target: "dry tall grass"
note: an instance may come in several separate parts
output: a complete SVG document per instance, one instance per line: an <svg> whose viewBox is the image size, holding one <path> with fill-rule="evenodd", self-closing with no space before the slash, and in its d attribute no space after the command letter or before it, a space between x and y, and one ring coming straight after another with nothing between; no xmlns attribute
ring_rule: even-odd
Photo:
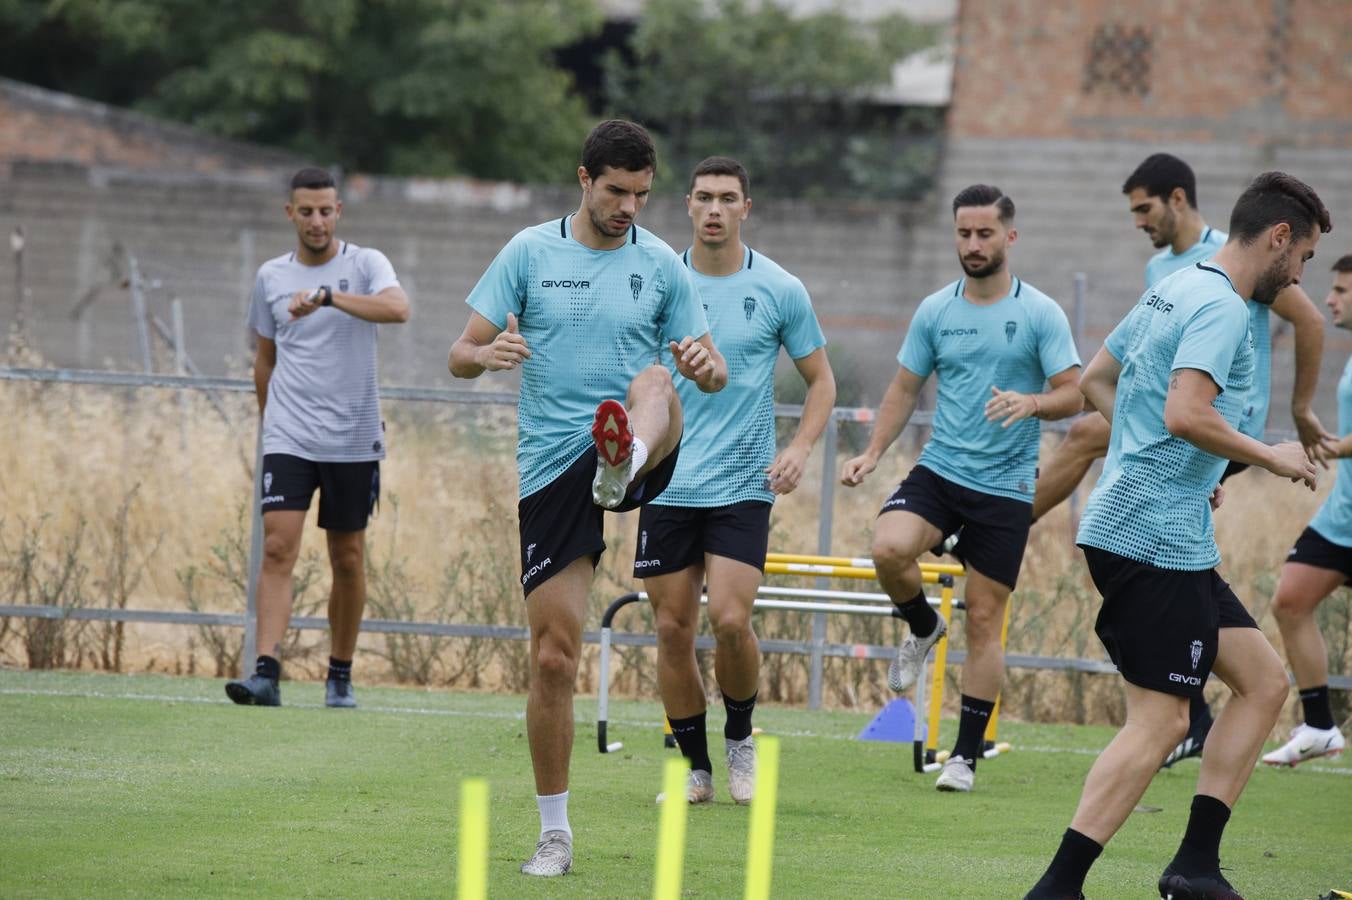
<svg viewBox="0 0 1352 900"><path fill-rule="evenodd" d="M0 417L10 424L0 448L0 579L6 601L63 605L242 611L256 419L252 396L224 395L225 419L202 394L6 382L0 385ZM391 455L383 470L384 500L368 534L370 617L523 625L524 607L517 582L513 411L387 403ZM239 667L239 631L230 629L0 619L0 663L38 667L66 666L226 675ZM1009 646L1016 653L1103 658L1092 628L1098 600L1071 540L1069 510L1063 507L1034 529L1015 602ZM1331 484L1312 494L1261 472L1235 478L1217 522L1225 573L1274 641L1278 640L1269 611L1279 563ZM360 678L488 689L522 689L528 676L524 642L369 635L361 638ZM1004 698L1005 714L1033 720L1116 721L1122 713L1118 680L1098 675L1011 670ZM863 489L836 488L833 552L867 555L876 508L907 469L915 449L910 432ZM821 479L820 448L800 489L775 507L772 549L815 552ZM833 706L874 708L887 700L882 661L831 659L826 664L826 701ZM608 601L630 590L636 513L608 517L608 545L593 589L594 626ZM321 534L310 526L297 572L297 611L321 615L329 581ZM807 658L767 654L762 696L799 704L807 697ZM650 696L655 693L653 650L619 649L613 691ZM890 644L901 636L894 620L830 617L829 642ZM1326 602L1325 623L1337 673L1348 671L1352 655L1347 597ZM313 632L292 636L286 659L291 675L318 675L327 649L326 636ZM778 612L758 618L759 634L801 640L811 633L808 616ZM631 607L617 628L651 632L649 611ZM580 689L595 690L597 656L589 647L581 668Z"/></svg>

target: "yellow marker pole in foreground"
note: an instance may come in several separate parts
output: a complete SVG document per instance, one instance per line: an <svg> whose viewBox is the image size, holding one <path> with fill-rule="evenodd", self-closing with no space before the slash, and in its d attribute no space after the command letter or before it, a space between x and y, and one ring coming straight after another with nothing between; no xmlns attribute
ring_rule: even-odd
<svg viewBox="0 0 1352 900"><path fill-rule="evenodd" d="M683 756L666 760L663 780L665 796L661 809L653 896L655 900L679 900L681 893L688 805L686 785L690 770L688 758Z"/></svg>
<svg viewBox="0 0 1352 900"><path fill-rule="evenodd" d="M767 900L771 895L771 883L780 745L778 737L763 736L756 742L757 756L757 770L750 812L746 891L746 900Z"/></svg>
<svg viewBox="0 0 1352 900"><path fill-rule="evenodd" d="M488 813L488 783L482 779L467 779L461 783L461 801L457 889L458 900L482 900L487 897Z"/></svg>

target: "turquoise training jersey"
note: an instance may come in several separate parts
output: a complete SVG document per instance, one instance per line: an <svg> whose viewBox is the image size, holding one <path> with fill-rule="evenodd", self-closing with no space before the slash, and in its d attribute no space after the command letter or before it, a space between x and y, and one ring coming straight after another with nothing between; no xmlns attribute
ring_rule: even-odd
<svg viewBox="0 0 1352 900"><path fill-rule="evenodd" d="M570 215L519 231L499 253L467 298L468 305L499 328L505 328L507 313L514 313L532 356L523 363L518 408L518 466L523 499L547 485L593 445L590 433L596 406L605 399L624 400L631 380L645 367L659 362L659 352L668 341L702 337L709 329L692 278L673 250L649 231L634 225L624 245L612 250L594 250L573 239Z"/></svg>
<svg viewBox="0 0 1352 900"><path fill-rule="evenodd" d="M687 380L675 378L683 410L685 431L681 454L669 485L656 502L660 505L684 507L713 507L751 500L774 502L775 495L765 487L766 469L775 457L774 370L781 345L794 360L803 358L827 344L802 282L768 258L746 247L742 269L728 276L703 275L691 266L689 249L683 256L702 299L713 340L727 362L728 382L724 390L708 395ZM668 347L663 354L668 367L675 371Z"/></svg>
<svg viewBox="0 0 1352 900"><path fill-rule="evenodd" d="M1048 378L1080 364L1067 318L1056 302L1030 285L1014 277L1009 294L992 304L978 305L963 297L964 278L923 299L913 318L898 356L899 364L921 378L937 375L937 397L931 436L917 461L946 479L975 491L1032 503L1040 437L1040 420L1030 417L1006 427L986 419L984 409L992 395L991 386L1023 393L1041 393Z"/></svg>
<svg viewBox="0 0 1352 900"><path fill-rule="evenodd" d="M1191 571L1212 568L1219 563L1209 499L1228 461L1170 434L1164 424L1164 409L1172 372L1187 368L1205 372L1221 390L1212 405L1233 426L1238 424L1245 398L1252 384L1253 353L1246 307L1222 269L1201 262L1157 282L1108 336L1104 348L1122 365L1114 402L1112 435L1102 474L1088 500L1076 541L1160 568Z"/></svg>
<svg viewBox="0 0 1352 900"><path fill-rule="evenodd" d="M1340 546L1352 548L1352 457L1338 460L1335 483L1332 490L1311 522L1309 526L1327 540ZM1348 359L1337 387L1339 437L1345 437L1352 432L1352 359Z"/></svg>
<svg viewBox="0 0 1352 900"><path fill-rule="evenodd" d="M1254 341L1254 381L1241 413L1238 431L1262 441L1265 433L1270 403L1270 367L1271 351L1270 328L1270 307L1252 300L1246 300L1250 317L1250 326ZM1180 254L1174 254L1170 248L1165 248L1150 258L1145 271L1145 285L1147 289L1174 272L1211 258L1227 241L1229 235L1207 226L1197 243Z"/></svg>

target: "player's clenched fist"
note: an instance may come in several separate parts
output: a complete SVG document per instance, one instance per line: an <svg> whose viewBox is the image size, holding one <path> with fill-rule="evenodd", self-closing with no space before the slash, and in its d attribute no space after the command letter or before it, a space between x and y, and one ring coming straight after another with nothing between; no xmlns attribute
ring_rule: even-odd
<svg viewBox="0 0 1352 900"><path fill-rule="evenodd" d="M685 336L679 344L672 340L669 345L678 372L687 379L699 383L708 379L715 371L715 363L708 349L700 342L689 336Z"/></svg>
<svg viewBox="0 0 1352 900"><path fill-rule="evenodd" d="M524 337L518 331L518 324L515 314L508 313L506 330L498 334L492 343L481 348L478 362L484 369L494 371L512 370L531 357L531 352Z"/></svg>
<svg viewBox="0 0 1352 900"><path fill-rule="evenodd" d="M861 484L866 476L874 471L878 460L867 454L862 454L846 461L842 469L841 481L843 485L852 487Z"/></svg>

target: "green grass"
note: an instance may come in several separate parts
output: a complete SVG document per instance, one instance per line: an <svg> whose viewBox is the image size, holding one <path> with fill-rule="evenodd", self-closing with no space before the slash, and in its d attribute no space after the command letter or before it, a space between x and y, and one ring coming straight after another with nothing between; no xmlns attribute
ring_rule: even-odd
<svg viewBox="0 0 1352 900"><path fill-rule="evenodd" d="M615 703L611 713L611 739L624 741L624 750L604 757L595 751L595 700L580 698L570 809L577 851L573 875L544 883L516 873L538 834L521 697L360 687L361 710L322 709L322 685L286 683L282 710L242 709L227 704L219 680L5 671L0 671L0 897L127 896L454 896L459 781L481 775L490 781L489 890L494 897L650 897L659 810L654 804L664 758L656 703ZM1019 898L1043 870L1073 811L1094 752L1112 736L1111 728L1002 724L1001 737L1015 742L1014 753L982 764L972 795L943 795L910 769L911 746L852 741L869 716L769 707L757 711L758 724L783 740L772 893L777 897ZM1250 898L1313 898L1332 888L1352 889L1352 765L1330 761L1290 771L1257 770L1227 832L1223 858L1237 886ZM1191 759L1157 777L1142 803L1162 811L1133 815L1096 864L1085 889L1090 898L1146 898L1182 834L1198 765ZM716 753L717 804L690 810L684 883L687 897L737 897L743 889L747 810L728 801Z"/></svg>

